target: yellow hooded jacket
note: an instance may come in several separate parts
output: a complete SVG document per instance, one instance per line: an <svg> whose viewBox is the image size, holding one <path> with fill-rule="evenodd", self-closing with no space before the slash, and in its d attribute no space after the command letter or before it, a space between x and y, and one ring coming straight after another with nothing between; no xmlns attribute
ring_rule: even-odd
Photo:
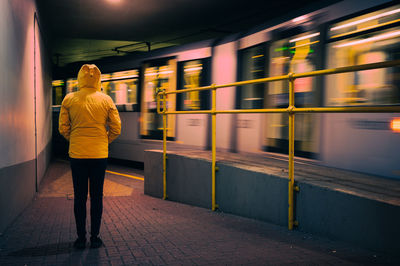
<svg viewBox="0 0 400 266"><path fill-rule="evenodd" d="M101 74L96 65L92 65L85 64L81 68L78 74L78 85L79 91L67 94L62 103L59 118L59 131L69 142L69 156L72 158L108 158L108 144L118 137L121 131L121 123L118 111L115 105L110 97L100 91L101 87Z"/></svg>

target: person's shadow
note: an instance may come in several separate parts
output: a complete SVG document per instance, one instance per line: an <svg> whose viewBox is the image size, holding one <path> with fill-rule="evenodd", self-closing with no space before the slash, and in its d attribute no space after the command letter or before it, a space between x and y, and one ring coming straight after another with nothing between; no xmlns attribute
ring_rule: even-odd
<svg viewBox="0 0 400 266"><path fill-rule="evenodd" d="M71 242L60 242L62 243L57 243L39 246L27 248L25 248L15 251L8 253L8 256L19 257L30 257L47 256L64 254L71 253L78 250L73 247L73 243Z"/></svg>
<svg viewBox="0 0 400 266"><path fill-rule="evenodd" d="M33 257L48 256L65 254L69 254L69 255L65 262L67 266L68 265L96 264L99 260L99 249L92 249L88 247L84 249L77 249L73 247L73 242L60 242L62 243L57 243L39 246L29 248L25 248L15 251L8 253L8 256L17 257Z"/></svg>

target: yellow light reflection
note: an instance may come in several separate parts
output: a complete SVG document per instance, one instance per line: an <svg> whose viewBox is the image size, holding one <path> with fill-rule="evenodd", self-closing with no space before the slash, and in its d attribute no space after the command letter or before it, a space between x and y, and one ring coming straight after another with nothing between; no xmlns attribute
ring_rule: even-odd
<svg viewBox="0 0 400 266"><path fill-rule="evenodd" d="M259 58L265 56L263 54L259 54L259 55L252 56L252 60L253 59Z"/></svg>

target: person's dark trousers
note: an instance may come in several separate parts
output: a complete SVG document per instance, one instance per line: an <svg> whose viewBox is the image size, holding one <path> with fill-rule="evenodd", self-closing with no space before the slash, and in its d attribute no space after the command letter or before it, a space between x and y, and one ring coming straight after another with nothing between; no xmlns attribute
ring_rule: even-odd
<svg viewBox="0 0 400 266"><path fill-rule="evenodd" d="M88 190L88 180L90 185L90 200L91 230L91 236L95 237L99 235L102 214L103 206L103 189L106 166L107 166L107 159L80 159L70 158L70 163L72 172L74 192L74 211L78 238L86 238L86 205Z"/></svg>

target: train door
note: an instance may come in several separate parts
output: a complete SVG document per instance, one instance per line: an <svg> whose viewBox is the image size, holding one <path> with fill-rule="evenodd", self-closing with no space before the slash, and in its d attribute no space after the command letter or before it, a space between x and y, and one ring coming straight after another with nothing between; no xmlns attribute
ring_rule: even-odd
<svg viewBox="0 0 400 266"><path fill-rule="evenodd" d="M316 31L310 31L295 35L285 32L279 32L272 42L269 49L270 58L269 69L269 76L276 76L285 75L291 72L296 73L306 72L316 70L319 63L317 53L319 43L320 33ZM310 158L315 158L318 152L319 146L319 126L320 120L318 114L296 114L295 119L295 155ZM288 152L288 114L268 114L264 130L264 148L268 151L284 153ZM320 101L316 86L317 82L316 78L308 77L306 78L296 79L294 85L296 107L307 107L319 105ZM268 94L266 98L266 105L270 108L284 108L288 107L288 101L289 97L288 93L289 81L276 81L268 84Z"/></svg>
<svg viewBox="0 0 400 266"><path fill-rule="evenodd" d="M237 137L236 148L240 151L253 152L260 151L262 146L262 124L263 114L238 114L236 118L236 129ZM238 63L239 67L238 76L238 80L241 81L267 77L266 43L262 44L258 45L238 51ZM265 83L240 86L236 89L236 109L258 109L263 108L266 84Z"/></svg>
<svg viewBox="0 0 400 266"><path fill-rule="evenodd" d="M144 63L143 68L144 77L143 80L143 91L141 97L141 117L140 121L141 123L140 134L142 138L155 139L162 139L163 133L162 129L163 125L162 115L158 115L156 109L156 93L161 90L172 91L176 90L176 59L172 58L167 59L160 59L151 61ZM175 115L167 115L167 139L175 139ZM175 111L176 105L176 94L169 94L167 97L166 107L168 111Z"/></svg>
<svg viewBox="0 0 400 266"><path fill-rule="evenodd" d="M329 133L324 140L325 149L324 154L325 161L328 165L337 166L353 170L398 178L400 178L400 160L397 155L400 142L400 135L391 130L390 124L399 114L332 114L326 115L325 131ZM332 68L371 63L381 62L400 59L400 29L399 25L400 13L400 5L393 6L341 21L330 25L328 33L328 56L327 67ZM325 105L330 106L353 106L396 105L400 104L400 67L393 67L326 76L326 82Z"/></svg>
<svg viewBox="0 0 400 266"><path fill-rule="evenodd" d="M207 136L207 114L185 114L183 115L177 115L177 140L181 143L189 145L204 147L206 146ZM178 62L178 82L177 84L178 90L185 89L196 88L210 85L210 58L200 59ZM177 94L177 110L181 111L210 110L210 91L195 91L192 92Z"/></svg>

